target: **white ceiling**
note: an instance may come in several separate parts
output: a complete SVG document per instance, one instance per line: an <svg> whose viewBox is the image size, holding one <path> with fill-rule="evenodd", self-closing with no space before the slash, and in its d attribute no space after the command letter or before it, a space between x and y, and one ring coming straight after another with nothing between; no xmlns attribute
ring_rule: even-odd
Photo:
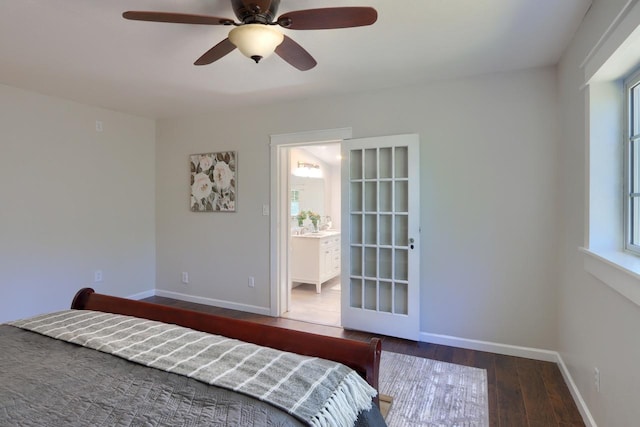
<svg viewBox="0 0 640 427"><path fill-rule="evenodd" d="M120 16L127 10L146 10L201 14L235 18L229 0L5 0L0 3L0 83L107 108L155 118L198 114L218 109L422 83L441 79L521 69L556 64L587 10L592 0L282 0L278 13L311 8L343 6L373 6L378 12L378 22L368 27L332 30L304 31L282 30L312 54L319 64L311 70L302 73L274 55L257 64L235 51L208 66L194 66L193 62L211 47L227 36L229 27L127 21Z"/></svg>
<svg viewBox="0 0 640 427"><path fill-rule="evenodd" d="M298 146L297 149L305 151L328 164L334 166L338 166L340 163L340 143L324 143L322 144L308 145L302 146Z"/></svg>

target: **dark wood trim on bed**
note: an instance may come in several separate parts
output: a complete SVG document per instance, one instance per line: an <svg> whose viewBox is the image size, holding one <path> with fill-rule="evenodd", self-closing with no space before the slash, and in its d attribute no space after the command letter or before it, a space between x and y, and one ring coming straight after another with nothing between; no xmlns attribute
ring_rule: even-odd
<svg viewBox="0 0 640 427"><path fill-rule="evenodd" d="M220 316L168 306L99 294L90 288L82 288L76 294L71 305L71 309L82 309L100 311L133 316L174 324L205 332L224 336L285 351L336 361L352 368L378 391L378 384L381 349L381 339L371 338L369 342L365 342L320 335ZM378 404L377 396L374 403Z"/></svg>

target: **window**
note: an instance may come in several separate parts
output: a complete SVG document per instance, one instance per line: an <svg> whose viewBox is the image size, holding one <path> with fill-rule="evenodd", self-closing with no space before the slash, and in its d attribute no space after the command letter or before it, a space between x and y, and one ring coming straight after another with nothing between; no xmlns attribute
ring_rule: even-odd
<svg viewBox="0 0 640 427"><path fill-rule="evenodd" d="M291 216L294 217L298 215L300 213L299 190L291 190Z"/></svg>
<svg viewBox="0 0 640 427"><path fill-rule="evenodd" d="M640 71L637 71L625 81L625 139L625 249L640 255Z"/></svg>
<svg viewBox="0 0 640 427"><path fill-rule="evenodd" d="M633 54L640 51L640 28L637 21L640 11L640 2L628 2L612 24L589 53L581 65L585 75L585 100L587 104L587 185L585 245L581 250L585 255L584 264L585 270L640 307L640 228L640 58Z"/></svg>

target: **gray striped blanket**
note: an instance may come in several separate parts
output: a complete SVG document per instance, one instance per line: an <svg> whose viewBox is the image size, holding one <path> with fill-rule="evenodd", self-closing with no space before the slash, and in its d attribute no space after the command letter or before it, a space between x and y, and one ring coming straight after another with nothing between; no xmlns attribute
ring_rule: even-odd
<svg viewBox="0 0 640 427"><path fill-rule="evenodd" d="M313 426L352 426L362 410L370 409L376 391L355 372L341 364L326 360L298 355L169 324L127 316L84 310L67 310L8 323L14 326L118 356L143 365L187 376L203 382L246 394L280 408Z"/></svg>

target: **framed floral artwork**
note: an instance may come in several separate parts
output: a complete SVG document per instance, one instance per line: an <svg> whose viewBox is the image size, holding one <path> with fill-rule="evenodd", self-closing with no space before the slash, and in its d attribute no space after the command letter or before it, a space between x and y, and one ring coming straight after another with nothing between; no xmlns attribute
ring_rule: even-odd
<svg viewBox="0 0 640 427"><path fill-rule="evenodd" d="M191 191L190 204L192 212L236 212L237 155L235 151L222 152L190 155L190 185Z"/></svg>

